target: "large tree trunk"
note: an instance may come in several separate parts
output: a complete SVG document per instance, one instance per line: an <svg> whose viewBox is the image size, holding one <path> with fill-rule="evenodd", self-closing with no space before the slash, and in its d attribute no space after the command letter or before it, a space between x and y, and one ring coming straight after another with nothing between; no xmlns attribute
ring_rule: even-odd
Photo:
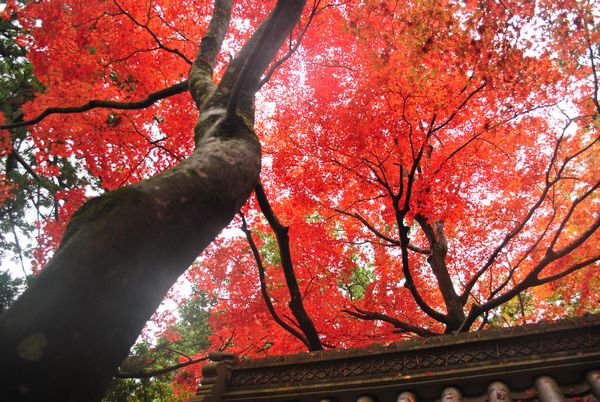
<svg viewBox="0 0 600 402"><path fill-rule="evenodd" d="M109 192L86 203L74 216L54 257L28 290L0 320L0 401L82 401L99 400L118 366L123 360L145 324L162 300L167 291L198 255L230 221L256 185L260 169L260 145L253 131L253 99L260 77L299 17L305 2L296 0L280 0L273 11L230 65L218 88L212 82L212 69L229 21L231 0L216 0L214 15L190 75L190 90L201 112L196 134L197 146L190 158L169 171L137 184Z"/></svg>
<svg viewBox="0 0 600 402"><path fill-rule="evenodd" d="M258 142L247 131L246 138L242 136L225 139L207 137L194 156L175 169L145 182L109 193L88 203L71 224L64 242L54 257L27 292L2 319L1 349L2 353L2 393L12 388L12 395L3 400L14 400L16 391L35 400L98 400L119 363L124 359L143 326L159 304L172 284L230 220L252 190L258 177L260 158Z"/></svg>

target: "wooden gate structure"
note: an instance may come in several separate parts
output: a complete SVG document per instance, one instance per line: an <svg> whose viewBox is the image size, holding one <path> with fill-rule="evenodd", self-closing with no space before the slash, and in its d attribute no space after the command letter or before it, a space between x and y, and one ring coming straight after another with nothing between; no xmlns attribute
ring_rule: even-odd
<svg viewBox="0 0 600 402"><path fill-rule="evenodd" d="M566 400L600 401L600 316L589 316L550 324L546 323L417 339L381 346L342 350L332 350L247 360L237 359L235 355L226 353L211 353L211 361L203 369L204 378L192 402L274 401L287 402L414 402L428 401L459 402L507 401L514 400L552 402Z"/></svg>

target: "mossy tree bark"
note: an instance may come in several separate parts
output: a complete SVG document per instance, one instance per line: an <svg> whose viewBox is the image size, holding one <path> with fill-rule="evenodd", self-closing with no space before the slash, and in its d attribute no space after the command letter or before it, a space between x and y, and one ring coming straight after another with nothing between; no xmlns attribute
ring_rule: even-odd
<svg viewBox="0 0 600 402"><path fill-rule="evenodd" d="M231 64L217 87L212 80L213 67L229 23L232 0L216 0L212 19L190 73L190 91L199 109L199 120L195 131L196 149L188 159L169 171L134 185L112 191L89 201L75 214L54 257L28 290L0 320L0 401L88 401L100 399L107 385L147 321L160 303L169 288L199 254L230 221L256 185L260 169L260 145L253 130L253 99L262 75L282 43L298 20L306 0L280 0Z"/></svg>

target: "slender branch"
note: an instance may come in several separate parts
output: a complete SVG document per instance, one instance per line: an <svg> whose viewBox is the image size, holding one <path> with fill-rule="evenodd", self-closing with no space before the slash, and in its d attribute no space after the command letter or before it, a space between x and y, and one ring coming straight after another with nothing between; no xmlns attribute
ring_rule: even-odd
<svg viewBox="0 0 600 402"><path fill-rule="evenodd" d="M168 47L162 43L162 42L152 30L148 27L148 23L143 24L136 20L128 11L124 10L120 4L116 0L112 0L122 14L132 21L135 25L147 31L154 40L159 48L171 53L175 54L183 59L187 63L191 65L192 61L185 55L177 49ZM149 8L148 12L149 14L150 10Z"/></svg>
<svg viewBox="0 0 600 402"><path fill-rule="evenodd" d="M12 214L12 211L9 210L8 214L11 222L11 226L12 232L14 239L17 252L17 254L19 258L20 265L25 278L27 278L27 273L24 262L23 255L23 251L15 228L16 224Z"/></svg>
<svg viewBox="0 0 600 402"><path fill-rule="evenodd" d="M555 234L550 243L548 250L552 251L554 247L558 241L564 229L578 205L595 192L600 186L600 180L597 182L584 193L573 201L569 209L561 222L558 227Z"/></svg>
<svg viewBox="0 0 600 402"><path fill-rule="evenodd" d="M422 337L427 337L437 335L437 333L431 331L399 320L393 317L380 313L363 310L355 306L351 306L355 311L344 309L341 311L362 320L379 321L384 321L394 326L398 331L393 332L409 332L414 333Z"/></svg>
<svg viewBox="0 0 600 402"><path fill-rule="evenodd" d="M115 374L114 378L126 379L133 378L140 379L144 379L164 375L182 368L208 360L207 356L197 359L191 360L161 369L152 371L147 371L141 370L137 372L119 372Z"/></svg>
<svg viewBox="0 0 600 402"><path fill-rule="evenodd" d="M355 241L345 240L341 239L340 241L346 244L351 245L358 246L362 245L369 244L385 247L390 247L390 248L398 246L396 246L392 244L381 242L371 240Z"/></svg>
<svg viewBox="0 0 600 402"><path fill-rule="evenodd" d="M385 162L381 162L379 158L376 156L378 163L373 162L367 158L362 158L362 161L366 163L367 166L371 172L375 177L376 181L386 190L389 195L391 199L399 198L402 193L402 180L400 180L400 189L397 196L394 192L387 177L386 172L382 165ZM387 160L394 150L391 147L383 161ZM379 171L379 174L375 169L376 167Z"/></svg>
<svg viewBox="0 0 600 402"><path fill-rule="evenodd" d="M509 273L507 277L504 282L497 287L490 295L491 296L487 299L491 299L506 287L516 271L532 252L539 246L546 235L549 231L556 216L556 207L553 202L553 207L552 213L547 223L542 231L539 235L535 242L532 243L519 259L513 267L509 267Z"/></svg>
<svg viewBox="0 0 600 402"><path fill-rule="evenodd" d="M492 252L485 263L475 274L469 281L465 287L461 297L464 303L467 299L472 289L480 278L495 261L497 257L507 244L521 232L537 210L543 203L550 190L557 181L559 179L550 180L549 174L556 160L556 159L562 138L562 134L554 147L554 151L546 171L546 184L537 200L529 209L527 213L510 232L506 234L504 238ZM564 135L566 127L562 130Z"/></svg>
<svg viewBox="0 0 600 402"><path fill-rule="evenodd" d="M132 176L135 172L144 162L149 155L152 149L148 149L150 150L147 150L143 157L136 163L134 167L130 169L128 174L122 179L118 186L119 187L123 186Z"/></svg>
<svg viewBox="0 0 600 402"><path fill-rule="evenodd" d="M11 153L11 154L15 159L41 186L47 189L52 192L57 190L52 184L42 179L35 171L24 159L14 148Z"/></svg>
<svg viewBox="0 0 600 402"><path fill-rule="evenodd" d="M595 256L579 262L557 274L540 279L538 276L543 269L553 262L563 257L578 247L594 233L600 228L600 218L597 218L589 228L576 239L558 251L548 250L543 258L527 275L523 280L508 291L488 301L482 305L473 305L460 330L467 330L480 315L502 304L511 299L527 288L538 286L551 281L565 276L595 262L600 260L600 256Z"/></svg>
<svg viewBox="0 0 600 402"><path fill-rule="evenodd" d="M551 262L563 257L574 250L580 246L600 228L600 217L597 217L591 224L582 234L559 250L556 251L551 249L547 249L546 258L549 260L544 266L548 265ZM541 271L542 267L538 272Z"/></svg>
<svg viewBox="0 0 600 402"><path fill-rule="evenodd" d="M135 122L131 117L126 114L122 114L130 123L135 133L144 139L151 146L151 150L156 148L162 150L178 162L182 162L185 158L177 154L166 147L160 144L160 142L165 141L169 137L164 137L160 139L153 140L140 131Z"/></svg>
<svg viewBox="0 0 600 402"><path fill-rule="evenodd" d="M0 129L10 129L34 125L40 122L50 115L57 114L65 114L82 113L97 108L106 108L122 110L134 110L147 108L158 101L183 92L187 91L188 87L188 81L186 80L158 91L149 94L146 98L139 101L128 102L124 102L101 100L91 100L84 104L79 106L65 107L51 107L46 109L36 117L32 119L6 125L0 126Z"/></svg>
<svg viewBox="0 0 600 402"><path fill-rule="evenodd" d="M167 351L183 357L189 361L194 359L191 358L191 357L184 353L172 348L166 346L162 349Z"/></svg>
<svg viewBox="0 0 600 402"><path fill-rule="evenodd" d="M522 292L518 292L517 296L519 303L520 310L522 318L523 319L525 319L526 314L525 309L525 303Z"/></svg>
<svg viewBox="0 0 600 402"><path fill-rule="evenodd" d="M481 323L480 324L477 329L477 332L482 331L486 324L487 325L489 321L489 314L487 311L483 318Z"/></svg>
<svg viewBox="0 0 600 402"><path fill-rule="evenodd" d="M464 142L449 154L433 173L433 176L436 176L449 161L468 146L470 144L481 137L485 132L492 130L518 118L534 111L547 108L549 107L556 106L556 102L552 102L554 103L540 105L516 112L511 116L503 120L485 127L481 130L472 135L468 140Z"/></svg>
<svg viewBox="0 0 600 402"><path fill-rule="evenodd" d="M363 217L360 214L356 213L353 214L338 208L334 208L335 211L342 214L356 219L360 221L366 227L376 236L383 240L387 241L389 244L383 243L370 243L376 244L380 244L387 247L394 246L400 246L400 241L392 238L384 234L378 230ZM426 255L430 255L430 250L426 249L420 248L409 243L408 249L415 252Z"/></svg>
<svg viewBox="0 0 600 402"><path fill-rule="evenodd" d="M397 219L401 218L403 219L410 209L410 202L412 194L412 188L414 184L416 172L420 167L420 162L423 156L427 144L434 131L433 129L436 118L435 112L432 117L426 137L417 154L413 161L411 168L407 176L406 192L403 209L400 211L397 205L404 191L403 186L404 181L402 175L400 175L400 183L401 185L398 194L394 203L394 207L396 210ZM398 225L400 228L400 221Z"/></svg>
<svg viewBox="0 0 600 402"><path fill-rule="evenodd" d="M362 163L360 162L356 163L352 166L345 166L347 165L340 160L333 158L329 161L344 170L354 175L358 178L362 180L366 183L378 189L380 183L360 173L357 169ZM324 146L329 150L338 152L340 151L332 147ZM349 156L348 154L343 156ZM381 195L380 198L384 198Z"/></svg>
<svg viewBox="0 0 600 402"><path fill-rule="evenodd" d="M227 107L227 116L231 117L237 115L238 106L243 89L245 89L247 83L253 85L251 72L261 63L261 46L258 45L269 37L276 28L278 19L282 16L284 9L281 2L278 2L263 25L259 29L265 27L261 30L257 30L255 34L258 41L251 50L243 65L231 91Z"/></svg>
<svg viewBox="0 0 600 402"><path fill-rule="evenodd" d="M140 49L136 50L125 56L124 56L117 58L112 58L105 64L107 68L110 64L122 62L127 60L137 54L148 52L152 52L160 49L161 48L157 46L152 48L144 49Z"/></svg>
<svg viewBox="0 0 600 402"><path fill-rule="evenodd" d="M271 78L275 71L291 57L296 51L299 47L305 34L318 11L318 7L321 1L319 0L314 2L306 24L299 34L294 44L289 46L286 54L279 59L274 62L259 83L257 88L262 88Z"/></svg>
<svg viewBox="0 0 600 402"><path fill-rule="evenodd" d="M182 30L179 29L169 22L163 17L159 14L156 14L156 17L178 35L183 39L179 39L177 40L184 41L189 41L189 39Z"/></svg>
<svg viewBox="0 0 600 402"><path fill-rule="evenodd" d="M272 209L260 182L255 188L255 192L259 207L271 227L275 233L279 248L280 256L286 282L290 295L289 307L297 321L309 344L309 348L311 351L323 349L314 323L306 311L303 304L302 297L294 271L289 243L288 227L282 225Z"/></svg>
<svg viewBox="0 0 600 402"><path fill-rule="evenodd" d="M394 210L397 225L399 229L402 269L405 280L404 287L409 290L418 306L428 315L439 322L449 325L450 321L447 315L437 311L426 302L416 287L410 270L409 253L408 253L410 242L409 234L410 228L405 225L404 219L410 208L409 202L412 189L412 183L419 161L423 154L424 147L422 145L409 173L407 183L404 207L400 210L399 202L403 192L403 186L401 186L398 194L392 197L392 206ZM399 182L403 183L403 179L401 174ZM436 116L432 120L432 127Z"/></svg>
<svg viewBox="0 0 600 402"><path fill-rule="evenodd" d="M317 61L307 60L306 62L310 65L315 65L327 68L337 68L344 69L351 72L356 73L359 71L358 69L345 65L338 61L334 60L330 61L331 62L325 61Z"/></svg>
<svg viewBox="0 0 600 402"><path fill-rule="evenodd" d="M377 237L386 241L391 245L396 246L400 245L399 241L388 236L377 230L377 229L358 213L351 213L338 208L334 208L335 211L341 214L354 218L358 220L373 233Z"/></svg>
<svg viewBox="0 0 600 402"><path fill-rule="evenodd" d="M471 92L452 113L444 122L437 126L438 127L433 128L433 124L429 126L432 133L440 130L450 123L455 117L458 113L469 101L473 97L485 87L487 83L485 80L481 85Z"/></svg>
<svg viewBox="0 0 600 402"><path fill-rule="evenodd" d="M297 338L310 349L310 345L305 336L300 333L297 329L291 326L281 319L275 310L267 289L265 277L265 269L257 246L252 237L251 231L248 227L244 214L240 211L239 214L242 220L242 224L241 229L244 233L250 247L258 268L261 293L271 315L277 324ZM297 324L293 320L292 321L296 326Z"/></svg>
<svg viewBox="0 0 600 402"><path fill-rule="evenodd" d="M24 159L17 151L14 147L11 154L15 159L34 179L38 184L38 189L41 187L45 188L49 193L53 200L54 208L54 213L55 219L58 219L58 214L60 205L56 197L56 192L58 188L52 181L46 178L39 176L35 171Z"/></svg>
<svg viewBox="0 0 600 402"><path fill-rule="evenodd" d="M503 282L494 289L490 290L490 294L488 298L488 301L492 299L504 289L510 282L514 280L514 273L515 273L518 266L518 265L513 266L515 267L509 268L509 269L507 277L503 280ZM492 280L492 276L490 271L490 281Z"/></svg>
<svg viewBox="0 0 600 402"><path fill-rule="evenodd" d="M597 70L594 59L594 54L592 45L588 37L587 39L588 43L589 56L591 64L592 72L593 76L594 90L592 98L598 114L600 114L600 105L598 97L599 89L599 82Z"/></svg>
<svg viewBox="0 0 600 402"><path fill-rule="evenodd" d="M600 261L600 255L597 255L590 258L583 260L556 274L541 278L537 279L536 285L542 285L546 283L552 282L557 280L574 272L594 263Z"/></svg>
<svg viewBox="0 0 600 402"><path fill-rule="evenodd" d="M232 93L228 106L228 110L232 110L234 103L236 109L249 116L253 116L254 100L254 95L258 89L261 78L279 49L282 43L296 24L304 8L306 0L279 0L269 15L261 24L234 59L230 63L219 84L219 90Z"/></svg>
<svg viewBox="0 0 600 402"><path fill-rule="evenodd" d="M409 99L411 95L410 93L405 95L401 91L397 91L401 97L403 101L402 110L402 120L407 124L409 128L408 135L410 145L411 153L413 160L415 159L415 151L413 139L413 135L414 127L412 123L408 119L406 115L407 104ZM402 175L399 176L402 177Z"/></svg>
<svg viewBox="0 0 600 402"><path fill-rule="evenodd" d="M344 210L348 210L359 204L363 204L362 203L375 201L386 197L387 196L383 194L379 194L377 195L366 197L359 197L355 198L350 202L346 208L338 208ZM336 213L331 213L330 215L326 215L323 220L328 220L332 218L337 215L337 210ZM323 203L319 203L322 205L332 209L336 208L331 206Z"/></svg>

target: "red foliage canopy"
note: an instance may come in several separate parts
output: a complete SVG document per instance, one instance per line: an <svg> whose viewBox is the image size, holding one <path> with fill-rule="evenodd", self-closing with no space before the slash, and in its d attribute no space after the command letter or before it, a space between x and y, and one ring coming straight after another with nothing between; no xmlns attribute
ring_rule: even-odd
<svg viewBox="0 0 600 402"><path fill-rule="evenodd" d="M315 0L280 53L257 100L257 130L263 146L262 182L276 220L270 219L268 205L253 198L242 211L247 237L241 232L242 218L236 220L187 273L189 279L218 299L212 320L215 340L233 338L232 350L251 355L291 352L307 348L344 347L398 340L406 336L431 334L599 311L600 214L598 66L599 53L598 9L594 2L542 0L534 1L329 1ZM57 157L78 160L86 176L95 178L109 191L170 168L192 151L195 113L184 83L198 40L206 28L212 6L206 1L53 1L32 2L17 11L34 71L46 89L23 107L26 121L48 108L82 106L92 99L110 100L119 104L91 103L82 113L51 114L30 128L37 175L54 179L60 174L54 163ZM238 1L216 71L217 81L225 62L239 49L273 2ZM38 259L41 265L58 241L70 214L84 201L84 187L55 192L61 213L43 222ZM145 105L136 103L166 88L165 97Z"/></svg>

